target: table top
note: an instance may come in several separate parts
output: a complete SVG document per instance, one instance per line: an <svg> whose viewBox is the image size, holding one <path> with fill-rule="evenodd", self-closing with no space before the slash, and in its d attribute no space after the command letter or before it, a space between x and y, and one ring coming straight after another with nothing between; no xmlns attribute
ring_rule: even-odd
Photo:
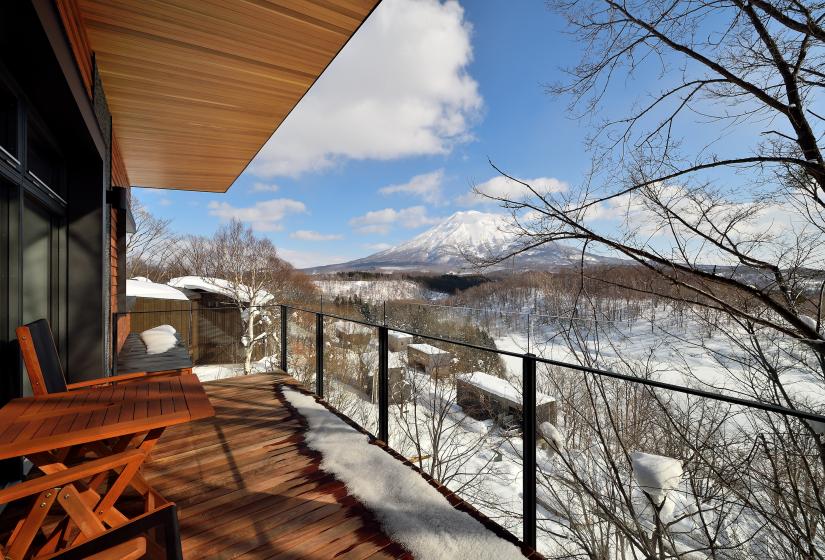
<svg viewBox="0 0 825 560"><path fill-rule="evenodd" d="M0 409L0 459L22 456L110 438L133 434L213 416L214 411L200 382L194 374L177 376L150 378L141 381L13 400Z"/></svg>

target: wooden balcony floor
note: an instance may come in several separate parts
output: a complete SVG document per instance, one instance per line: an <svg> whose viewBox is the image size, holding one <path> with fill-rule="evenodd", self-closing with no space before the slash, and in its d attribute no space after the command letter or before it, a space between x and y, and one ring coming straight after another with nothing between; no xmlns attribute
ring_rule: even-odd
<svg viewBox="0 0 825 560"><path fill-rule="evenodd" d="M172 428L165 432L145 469L146 477L165 497L178 505L184 558L372 559L410 558L404 549L385 535L371 513L349 495L344 485L319 468L320 456L304 444L305 423L301 417L291 412L276 389L279 384L293 382L285 375L254 375L204 383L217 414L214 418Z"/></svg>

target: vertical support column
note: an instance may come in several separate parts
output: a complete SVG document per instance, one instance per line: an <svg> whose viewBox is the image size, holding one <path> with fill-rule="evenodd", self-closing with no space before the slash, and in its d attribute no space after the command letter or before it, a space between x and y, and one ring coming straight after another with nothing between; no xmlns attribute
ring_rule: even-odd
<svg viewBox="0 0 825 560"><path fill-rule="evenodd" d="M116 311L111 314L111 328L112 332L111 336L112 342L112 355L111 375L115 377L118 373L118 364L117 366L118 358L118 341L119 337L118 326L119 313Z"/></svg>
<svg viewBox="0 0 825 560"><path fill-rule="evenodd" d="M378 439L388 443L389 401L389 365L388 328L385 326L378 327L379 345L379 374L378 394L379 416Z"/></svg>
<svg viewBox="0 0 825 560"><path fill-rule="evenodd" d="M536 490L537 486L536 473L536 362L535 355L528 353L523 356L522 403L523 475L523 540L525 544L535 549L536 545Z"/></svg>
<svg viewBox="0 0 825 560"><path fill-rule="evenodd" d="M288 308L284 305L280 305L280 313L281 329L280 327L281 335L280 362L281 370L286 373L287 371L287 344L288 324L287 326Z"/></svg>
<svg viewBox="0 0 825 560"><path fill-rule="evenodd" d="M322 313L316 313L316 384L316 393L318 396L323 398L324 394L324 317Z"/></svg>

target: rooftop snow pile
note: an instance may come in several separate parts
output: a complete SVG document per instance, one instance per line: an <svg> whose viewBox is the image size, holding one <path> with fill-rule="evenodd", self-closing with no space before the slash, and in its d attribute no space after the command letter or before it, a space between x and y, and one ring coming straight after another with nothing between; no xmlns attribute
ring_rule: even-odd
<svg viewBox="0 0 825 560"><path fill-rule="evenodd" d="M235 284L225 279L195 276L185 276L171 279L168 284L174 287L195 290L199 290L226 296L232 299L237 299L243 303L249 303L252 305L263 305L273 300L274 296L264 290L258 290L257 292L251 287L241 284Z"/></svg>
<svg viewBox="0 0 825 560"><path fill-rule="evenodd" d="M140 336L147 349L147 354L158 354L163 353L175 347L177 343L177 339L175 335L175 328L169 325L161 325L142 332Z"/></svg>
<svg viewBox="0 0 825 560"><path fill-rule="evenodd" d="M144 277L136 277L131 279L126 279L126 295L134 297L173 300L179 300L188 301L187 296L182 292L174 287L163 284L155 283Z"/></svg>
<svg viewBox="0 0 825 560"><path fill-rule="evenodd" d="M408 349L412 349L427 355L435 356L450 355L449 352L425 343L418 344L412 344L408 345Z"/></svg>
<svg viewBox="0 0 825 560"><path fill-rule="evenodd" d="M516 546L498 537L470 515L453 508L444 496L431 486L415 471L394 458L379 447L370 444L367 436L357 431L310 397L289 388L284 388L284 396L307 420L309 427L306 438L307 445L323 455L321 467L345 483L349 491L375 514L387 534L408 549L414 557L436 560L445 559L470 558L474 560L524 558Z"/></svg>
<svg viewBox="0 0 825 560"><path fill-rule="evenodd" d="M673 458L639 452L631 452L630 457L634 476L641 489L646 493L657 503L663 502L669 492L677 487L681 480L683 473L681 461Z"/></svg>
<svg viewBox="0 0 825 560"><path fill-rule="evenodd" d="M520 405L523 403L521 394L518 389L511 384L508 380L500 378L484 372L477 371L477 372L458 374L457 378L486 392ZM555 401L554 397L538 392L536 393L536 404L540 405Z"/></svg>

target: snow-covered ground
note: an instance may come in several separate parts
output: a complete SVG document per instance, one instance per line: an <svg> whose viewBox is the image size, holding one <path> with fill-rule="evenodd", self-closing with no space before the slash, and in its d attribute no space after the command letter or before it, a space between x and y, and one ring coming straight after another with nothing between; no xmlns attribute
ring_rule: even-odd
<svg viewBox="0 0 825 560"><path fill-rule="evenodd" d="M244 375L244 363L235 363L233 364L198 365L193 367L193 373L196 374L201 382L212 381ZM251 373L264 373L271 372L280 367L274 357L270 356L257 361L253 361L251 365L252 369Z"/></svg>

